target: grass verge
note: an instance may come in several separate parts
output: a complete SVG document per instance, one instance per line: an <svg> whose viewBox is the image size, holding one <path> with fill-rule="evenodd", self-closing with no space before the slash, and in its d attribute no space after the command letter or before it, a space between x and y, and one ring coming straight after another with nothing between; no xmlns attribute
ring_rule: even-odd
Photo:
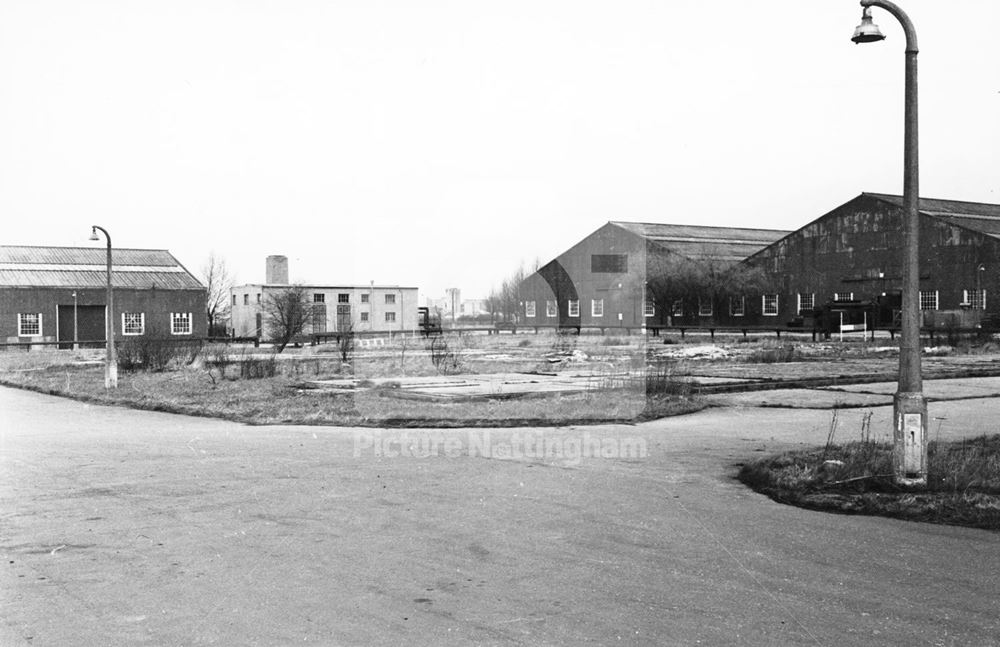
<svg viewBox="0 0 1000 647"><path fill-rule="evenodd" d="M103 388L103 368L95 365L60 365L0 373L0 384L91 402L149 410L226 419L255 425L286 424L384 427L484 427L557 426L575 424L630 423L693 412L705 405L686 394L646 394L637 389L613 388L518 399L491 399L457 402L430 402L398 399L379 389L342 393L298 388L298 376L277 375L258 379L211 379L206 371L187 367L159 372L121 373L117 390L108 391Z"/></svg>
<svg viewBox="0 0 1000 647"><path fill-rule="evenodd" d="M950 442L930 442L928 446L928 486L920 490L901 489L892 482L892 444L867 439L809 450L789 452L761 459L742 466L738 478L746 485L780 502L807 508L849 514L877 515L916 521L1000 530L1000 434Z"/></svg>

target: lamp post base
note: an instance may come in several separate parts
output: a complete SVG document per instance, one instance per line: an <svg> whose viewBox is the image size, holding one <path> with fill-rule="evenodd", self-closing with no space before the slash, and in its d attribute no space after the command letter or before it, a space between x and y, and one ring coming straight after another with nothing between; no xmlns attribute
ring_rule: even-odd
<svg viewBox="0 0 1000 647"><path fill-rule="evenodd" d="M105 389L116 389L118 385L118 368L116 362L109 362L106 364L105 377Z"/></svg>
<svg viewBox="0 0 1000 647"><path fill-rule="evenodd" d="M905 487L924 487L927 483L927 403L922 392L900 392L894 394L894 436L893 459L894 479L897 485Z"/></svg>

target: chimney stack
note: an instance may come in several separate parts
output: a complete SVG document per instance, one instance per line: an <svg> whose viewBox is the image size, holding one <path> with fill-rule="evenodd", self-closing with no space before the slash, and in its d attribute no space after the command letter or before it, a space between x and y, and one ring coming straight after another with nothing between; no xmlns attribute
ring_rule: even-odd
<svg viewBox="0 0 1000 647"><path fill-rule="evenodd" d="M269 255L266 260L266 284L271 285L288 285L288 260L286 256L280 255Z"/></svg>

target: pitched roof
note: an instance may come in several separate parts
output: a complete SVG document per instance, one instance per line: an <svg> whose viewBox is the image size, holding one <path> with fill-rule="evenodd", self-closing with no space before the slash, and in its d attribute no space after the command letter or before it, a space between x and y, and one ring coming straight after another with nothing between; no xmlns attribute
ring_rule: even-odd
<svg viewBox="0 0 1000 647"><path fill-rule="evenodd" d="M0 246L0 287L13 287L102 288L106 286L106 248L35 247L31 246ZM112 281L114 287L142 289L204 289L203 285L167 250L116 249L112 251Z"/></svg>
<svg viewBox="0 0 1000 647"><path fill-rule="evenodd" d="M1000 205L996 204L981 203L923 198L919 198L919 209L922 214L938 218L955 225L993 237L1000 238ZM887 202L902 209L903 203L902 196L886 194L864 193L870 197Z"/></svg>
<svg viewBox="0 0 1000 647"><path fill-rule="evenodd" d="M701 260L717 260L729 262L736 262L746 258L791 232L780 230L739 228L613 221L611 223L657 244L689 258Z"/></svg>

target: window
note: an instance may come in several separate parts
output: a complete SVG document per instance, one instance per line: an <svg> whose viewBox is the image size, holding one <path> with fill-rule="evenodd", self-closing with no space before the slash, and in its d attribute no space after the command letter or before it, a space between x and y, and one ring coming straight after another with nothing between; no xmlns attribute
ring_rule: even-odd
<svg viewBox="0 0 1000 647"><path fill-rule="evenodd" d="M257 293L256 296L256 300L257 304L260 304L262 301L262 293Z"/></svg>
<svg viewBox="0 0 1000 647"><path fill-rule="evenodd" d="M836 292L834 295L834 301L852 301L854 298L852 292Z"/></svg>
<svg viewBox="0 0 1000 647"><path fill-rule="evenodd" d="M325 294L321 293L314 293L313 296L313 302L316 303L325 303Z"/></svg>
<svg viewBox="0 0 1000 647"><path fill-rule="evenodd" d="M604 313L604 299L592 299L592 317L602 317Z"/></svg>
<svg viewBox="0 0 1000 647"><path fill-rule="evenodd" d="M969 304L972 309L981 310L985 310L986 298L986 290L963 290L963 303Z"/></svg>
<svg viewBox="0 0 1000 647"><path fill-rule="evenodd" d="M232 305L235 306L237 305L237 296L236 294L232 294Z"/></svg>
<svg viewBox="0 0 1000 647"><path fill-rule="evenodd" d="M797 314L800 314L804 311L812 311L814 308L814 293L798 293L798 297Z"/></svg>
<svg viewBox="0 0 1000 647"><path fill-rule="evenodd" d="M122 334L127 336L130 335L144 335L144 313L132 313L126 312L122 314Z"/></svg>
<svg viewBox="0 0 1000 647"><path fill-rule="evenodd" d="M698 302L698 306L699 316L708 317L713 316L713 304L710 298L704 297L699 297Z"/></svg>
<svg viewBox="0 0 1000 647"><path fill-rule="evenodd" d="M369 299L370 295L369 293L362 293L361 296L361 303L369 303Z"/></svg>
<svg viewBox="0 0 1000 647"><path fill-rule="evenodd" d="M40 336L42 333L42 313L18 313L18 336Z"/></svg>
<svg viewBox="0 0 1000 647"><path fill-rule="evenodd" d="M655 300L651 297L647 297L644 302L643 311L644 317L655 317Z"/></svg>
<svg viewBox="0 0 1000 647"><path fill-rule="evenodd" d="M557 317L558 315L557 301L553 300L546 300L546 317Z"/></svg>
<svg viewBox="0 0 1000 647"><path fill-rule="evenodd" d="M627 255L623 254L595 254L591 256L592 264L592 273L623 273L627 272Z"/></svg>
<svg viewBox="0 0 1000 647"><path fill-rule="evenodd" d="M762 297L762 313L766 316L778 316L778 294L764 294Z"/></svg>
<svg viewBox="0 0 1000 647"><path fill-rule="evenodd" d="M368 322L369 320L369 312L360 312L360 321L363 322Z"/></svg>
<svg viewBox="0 0 1000 647"><path fill-rule="evenodd" d="M396 320L396 313L391 311L385 313L385 322L395 322Z"/></svg>
<svg viewBox="0 0 1000 647"><path fill-rule="evenodd" d="M192 320L191 313L171 313L171 334L178 335L186 335L191 334L192 330L191 326Z"/></svg>
<svg viewBox="0 0 1000 647"><path fill-rule="evenodd" d="M338 293L338 303L345 304L350 302L350 293Z"/></svg>
<svg viewBox="0 0 1000 647"><path fill-rule="evenodd" d="M243 304L245 305L249 305L249 294L245 293L243 296Z"/></svg>
<svg viewBox="0 0 1000 647"><path fill-rule="evenodd" d="M575 317L580 317L579 308L579 300L568 300L568 316Z"/></svg>
<svg viewBox="0 0 1000 647"><path fill-rule="evenodd" d="M677 299L672 303L671 308L671 316L684 316L684 304L683 299Z"/></svg>
<svg viewBox="0 0 1000 647"><path fill-rule="evenodd" d="M740 317L745 316L745 296L734 296L730 298L730 315L734 317Z"/></svg>
<svg viewBox="0 0 1000 647"><path fill-rule="evenodd" d="M525 316L532 318L536 316L536 305L535 301L526 301L525 304Z"/></svg>
<svg viewBox="0 0 1000 647"><path fill-rule="evenodd" d="M939 306L938 291L919 291L920 310L937 310Z"/></svg>
<svg viewBox="0 0 1000 647"><path fill-rule="evenodd" d="M390 305L392 305L396 303L395 298L396 294L385 294L385 304Z"/></svg>

